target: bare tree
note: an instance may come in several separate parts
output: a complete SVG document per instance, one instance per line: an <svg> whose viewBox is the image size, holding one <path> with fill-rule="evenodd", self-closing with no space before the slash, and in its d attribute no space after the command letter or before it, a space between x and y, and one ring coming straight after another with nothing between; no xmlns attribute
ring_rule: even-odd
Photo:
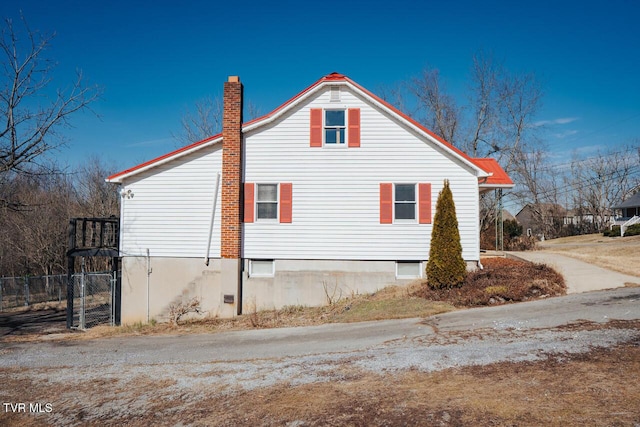
<svg viewBox="0 0 640 427"><path fill-rule="evenodd" d="M74 215L88 217L105 217L118 216L120 199L115 185L104 181L106 177L116 172L117 168L113 165L107 163L97 156L92 156L78 168L74 175L74 186L76 202L78 209Z"/></svg>
<svg viewBox="0 0 640 427"><path fill-rule="evenodd" d="M181 132L172 135L177 141L179 146L187 145L210 137L220 133L222 129L223 109L223 101L218 97L208 96L195 102L193 110L188 109L181 118ZM246 105L246 117L250 120L259 116L261 110L249 100Z"/></svg>
<svg viewBox="0 0 640 427"><path fill-rule="evenodd" d="M63 272L66 264L65 259L67 228L68 220L75 208L71 181L67 175L59 173L48 173L54 166L46 168L46 173L37 173L14 175L11 184L15 191L15 201L21 208L17 210L4 207L0 216L0 229L3 233L2 263L0 265L0 274L20 275L27 274L50 274Z"/></svg>
<svg viewBox="0 0 640 427"><path fill-rule="evenodd" d="M467 125L467 135L461 146L464 151L475 157L482 155L489 155L500 151L501 140L500 142L499 122L500 104L499 87L500 75L504 70L490 57L479 54L473 57L473 63L469 93L469 117Z"/></svg>
<svg viewBox="0 0 640 427"><path fill-rule="evenodd" d="M569 181L569 185L572 191L574 207L579 216L592 223L595 231L602 231L612 213L611 207L619 203L640 187L640 145L631 145L621 148L611 149L604 152L598 152L595 156L580 160L575 155L571 165L571 173Z"/></svg>
<svg viewBox="0 0 640 427"><path fill-rule="evenodd" d="M492 56L481 52L473 57L466 103L459 103L448 94L437 69L426 68L418 77L412 78L406 85L407 92L411 94L426 126L473 157L495 157L505 170L513 176L519 190L516 194L522 199L532 199L527 193L538 191L538 184L531 179L531 161L542 161L541 152L536 151L541 146L536 137L537 128L534 123L534 118L541 104L542 94L541 85L533 74L512 74ZM495 194L488 192L481 195L481 228L486 229L495 219L497 202ZM397 91L389 91L396 105L406 103Z"/></svg>
<svg viewBox="0 0 640 427"><path fill-rule="evenodd" d="M187 110L181 120L181 132L173 135L178 141L179 145L187 145L215 135L221 131L222 125L223 104L219 97L206 97L194 103L194 110Z"/></svg>
<svg viewBox="0 0 640 427"><path fill-rule="evenodd" d="M21 17L21 29L15 28L11 19L5 19L2 25L0 43L0 66L2 74L2 80L0 84L0 110L4 124L0 126L0 180L7 180L11 174L29 173L48 152L64 144L65 140L59 129L69 125L69 118L74 113L89 108L89 104L100 96L100 89L96 86L86 86L79 70L72 84L65 89L59 89L52 95L50 90L51 76L55 63L44 56L54 36L41 34L30 29L25 19ZM15 207L15 203L4 194L0 194L0 205Z"/></svg>
<svg viewBox="0 0 640 427"><path fill-rule="evenodd" d="M460 111L454 99L446 93L446 89L440 78L439 71L436 69L425 68L420 75L411 79L407 86L410 92L416 99L418 112L424 115L422 119L425 123L427 127L450 143L457 144Z"/></svg>

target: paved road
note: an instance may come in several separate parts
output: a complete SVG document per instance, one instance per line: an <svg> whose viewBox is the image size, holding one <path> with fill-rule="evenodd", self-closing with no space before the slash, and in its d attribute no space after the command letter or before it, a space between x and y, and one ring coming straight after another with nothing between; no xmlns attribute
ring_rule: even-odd
<svg viewBox="0 0 640 427"><path fill-rule="evenodd" d="M612 319L627 320L640 319L640 288L622 288L614 290L578 294L517 304L457 311L422 319L409 319L343 324L331 324L319 326L229 332L212 334L126 337L85 341L61 341L6 344L0 351L0 367L43 367L119 365L215 362L281 358L333 353L348 353L383 347L396 340L430 339L444 332L500 331L547 329L579 321L605 322Z"/></svg>
<svg viewBox="0 0 640 427"><path fill-rule="evenodd" d="M531 262L542 263L546 264L555 269L564 276L567 286L567 292L570 294L623 287L627 283L634 283L640 285L640 277L633 276L606 269L569 257L554 253L548 253L541 251L528 251L526 252L508 252L508 256L514 256Z"/></svg>

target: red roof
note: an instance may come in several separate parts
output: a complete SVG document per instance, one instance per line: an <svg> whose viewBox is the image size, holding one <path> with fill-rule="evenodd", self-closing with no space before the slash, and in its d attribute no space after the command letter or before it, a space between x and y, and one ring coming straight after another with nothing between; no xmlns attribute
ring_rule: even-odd
<svg viewBox="0 0 640 427"><path fill-rule="evenodd" d="M514 185L513 181L510 178L495 159L491 158L476 158L472 161L481 168L492 175L487 178L482 184L489 186L509 187L513 187Z"/></svg>
<svg viewBox="0 0 640 427"><path fill-rule="evenodd" d="M495 176L500 176L500 180L512 185L512 182L495 160L491 159L473 159L463 152L387 102L375 95L346 76L335 72L333 72L319 80L268 114L250 121L243 123L243 129L250 126L254 126L274 116L286 107L294 103L306 94L323 83L328 82L347 82L352 85L408 122L428 135L465 160L470 164L488 173L495 173L485 183L490 183L497 182ZM117 173L107 178L110 182L136 171L148 168L157 163L170 159L179 154L189 152L201 146L206 145L221 138L223 134L218 134L184 147L149 161Z"/></svg>

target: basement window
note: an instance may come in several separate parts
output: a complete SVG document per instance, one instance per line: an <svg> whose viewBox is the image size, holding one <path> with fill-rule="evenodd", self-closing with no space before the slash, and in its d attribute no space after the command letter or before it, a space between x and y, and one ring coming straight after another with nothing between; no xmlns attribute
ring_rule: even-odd
<svg viewBox="0 0 640 427"><path fill-rule="evenodd" d="M422 263L419 261L396 261L396 278L401 279L413 279L422 277Z"/></svg>
<svg viewBox="0 0 640 427"><path fill-rule="evenodd" d="M258 260L250 260L249 265L249 277L273 277L275 269L274 268L274 260L270 260L266 259Z"/></svg>

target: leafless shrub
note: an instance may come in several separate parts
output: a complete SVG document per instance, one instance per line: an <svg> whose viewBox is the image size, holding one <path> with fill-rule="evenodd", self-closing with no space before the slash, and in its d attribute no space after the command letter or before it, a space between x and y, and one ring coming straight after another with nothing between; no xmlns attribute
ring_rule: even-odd
<svg viewBox="0 0 640 427"><path fill-rule="evenodd" d="M327 304L327 305L331 306L335 304L342 299L342 289L339 288L337 278L336 278L333 286L331 290L329 289L330 287L326 280L323 280L323 287Z"/></svg>
<svg viewBox="0 0 640 427"><path fill-rule="evenodd" d="M186 302L182 301L182 302L170 305L169 310L169 319L173 325L178 326L180 319L185 315L189 313L194 313L201 314L200 299L195 297Z"/></svg>

